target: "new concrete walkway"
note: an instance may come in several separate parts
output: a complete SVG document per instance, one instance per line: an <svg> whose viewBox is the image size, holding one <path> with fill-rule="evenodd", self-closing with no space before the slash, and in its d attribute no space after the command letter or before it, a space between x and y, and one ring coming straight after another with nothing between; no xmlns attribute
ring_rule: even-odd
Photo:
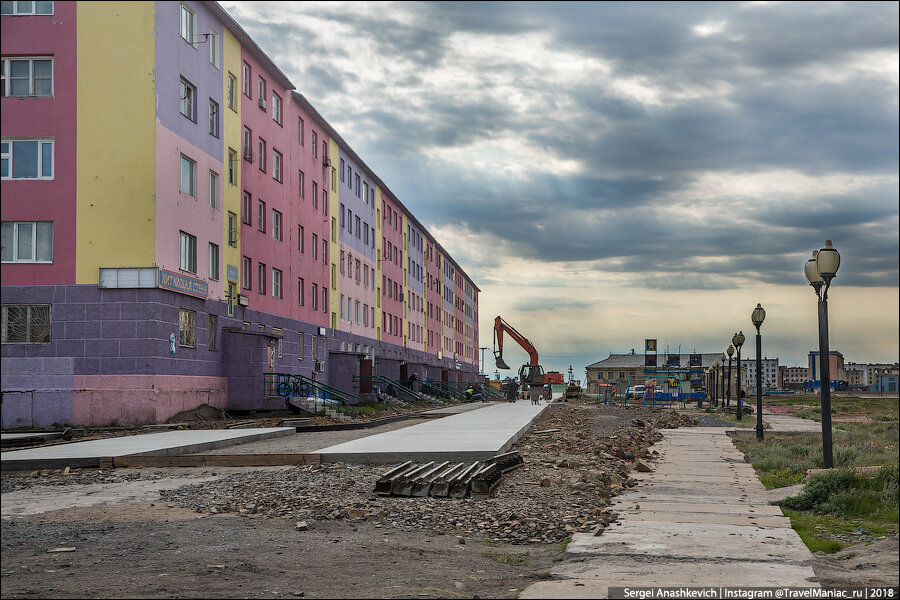
<svg viewBox="0 0 900 600"><path fill-rule="evenodd" d="M557 578L529 586L519 598L607 598L609 586L786 586L817 587L812 568L805 562L813 557L778 507L767 505L765 490L752 468L733 445L724 428L695 428L663 430L664 439L653 448L661 453L652 473L633 473L639 484L615 500L612 509L619 514L619 522L610 525L602 535L575 534L567 550L570 559L552 571Z"/></svg>
<svg viewBox="0 0 900 600"><path fill-rule="evenodd" d="M355 440L316 451L324 462L389 463L393 462L442 460L471 461L485 459L505 451L521 436L531 423L548 405L544 403L537 405L521 400L514 403L505 402L480 404L482 408L453 415L416 425Z"/></svg>
<svg viewBox="0 0 900 600"><path fill-rule="evenodd" d="M2 456L2 470L14 470L55 468L90 468L99 467L101 458L106 457L149 455L176 455L194 453L230 445L295 434L295 428L291 427L223 430L182 430L77 442L19 450L3 451Z"/></svg>

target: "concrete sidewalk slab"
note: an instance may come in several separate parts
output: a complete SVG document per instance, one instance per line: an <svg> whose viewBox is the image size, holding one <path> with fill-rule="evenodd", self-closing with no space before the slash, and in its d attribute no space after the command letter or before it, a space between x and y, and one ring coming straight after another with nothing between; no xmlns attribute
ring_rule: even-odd
<svg viewBox="0 0 900 600"><path fill-rule="evenodd" d="M514 403L499 403L487 404L480 410L469 411L420 424L355 440L316 451L322 462L388 463L410 461L447 460L468 461L483 460L509 449L542 411L548 408L548 404L534 405L529 402L519 401Z"/></svg>
<svg viewBox="0 0 900 600"><path fill-rule="evenodd" d="M293 427L225 430L183 430L76 442L28 449L4 451L2 455L2 470L20 470L70 467L75 468L98 468L102 457L153 455L168 456L195 453L231 445L296 434Z"/></svg>
<svg viewBox="0 0 900 600"><path fill-rule="evenodd" d="M739 585L751 581L755 587L816 586L813 569L808 565L811 555L779 508L769 505L766 491L741 453L734 447L724 428L686 428L662 431L664 438L654 449L659 453L652 472L635 475L639 484L613 500L611 508L620 517L600 535L574 534L566 553L577 558L552 569L558 580L537 582L522 593L520 598L607 598L609 586L658 587Z"/></svg>

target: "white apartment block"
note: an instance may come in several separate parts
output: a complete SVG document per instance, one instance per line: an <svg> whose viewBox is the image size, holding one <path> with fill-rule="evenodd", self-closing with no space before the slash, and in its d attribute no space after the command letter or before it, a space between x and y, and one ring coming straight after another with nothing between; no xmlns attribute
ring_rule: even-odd
<svg viewBox="0 0 900 600"><path fill-rule="evenodd" d="M772 359L765 358L761 359L762 379L763 389L774 389L779 387L778 377L779 367L779 361L776 357ZM755 390L757 378L756 370L757 365L755 357L741 360L745 373L747 390Z"/></svg>
<svg viewBox="0 0 900 600"><path fill-rule="evenodd" d="M802 384L808 380L808 368L804 366L805 367L785 367L783 370L783 384L786 388L790 384Z"/></svg>

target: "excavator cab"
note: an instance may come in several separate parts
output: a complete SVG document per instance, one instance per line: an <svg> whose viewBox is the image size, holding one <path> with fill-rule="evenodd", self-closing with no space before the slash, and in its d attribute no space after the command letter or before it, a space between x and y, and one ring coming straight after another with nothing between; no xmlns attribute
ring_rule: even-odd
<svg viewBox="0 0 900 600"><path fill-rule="evenodd" d="M522 383L530 385L543 385L544 381L544 373L542 367L539 365L523 365L519 371L519 379Z"/></svg>

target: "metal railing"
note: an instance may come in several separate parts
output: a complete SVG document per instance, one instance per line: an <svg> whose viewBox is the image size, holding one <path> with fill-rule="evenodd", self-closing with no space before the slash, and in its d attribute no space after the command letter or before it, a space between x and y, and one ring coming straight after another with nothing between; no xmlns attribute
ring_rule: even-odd
<svg viewBox="0 0 900 600"><path fill-rule="evenodd" d="M278 396L284 398L286 403L291 405L291 398L313 399L313 413L317 413L319 408L319 401L321 401L322 407L331 406L339 408L349 405L356 405L359 401L358 397L348 392L327 385L323 383L300 374L264 372L264 380L265 392L267 396Z"/></svg>
<svg viewBox="0 0 900 600"><path fill-rule="evenodd" d="M430 380L422 383L423 385L427 385L440 392L440 396L458 400L464 400L464 393L450 386L448 382Z"/></svg>
<svg viewBox="0 0 900 600"><path fill-rule="evenodd" d="M371 379L373 387L378 385L382 392L395 397L404 402L414 402L419 401L430 402L428 398L393 379L381 375L363 376L362 375L354 377L359 380L366 379Z"/></svg>

